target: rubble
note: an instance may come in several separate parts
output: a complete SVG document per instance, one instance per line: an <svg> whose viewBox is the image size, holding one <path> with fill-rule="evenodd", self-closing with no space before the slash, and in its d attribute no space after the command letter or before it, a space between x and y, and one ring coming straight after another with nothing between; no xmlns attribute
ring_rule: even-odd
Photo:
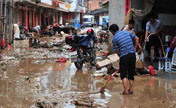
<svg viewBox="0 0 176 108"><path fill-rule="evenodd" d="M110 55L106 58L110 59L112 63L115 62L119 61L119 56L117 54L113 54L111 55Z"/></svg>
<svg viewBox="0 0 176 108"><path fill-rule="evenodd" d="M56 108L56 106L58 103L57 102L53 102L49 103L49 102L42 101L42 99L38 99L35 104L36 108Z"/></svg>
<svg viewBox="0 0 176 108"><path fill-rule="evenodd" d="M73 103L77 106L92 107L93 107L93 103L91 102L86 102L80 101L76 101Z"/></svg>
<svg viewBox="0 0 176 108"><path fill-rule="evenodd" d="M100 68L107 66L107 65L112 63L111 62L109 59L104 59L106 60L98 61L97 63L97 67Z"/></svg>
<svg viewBox="0 0 176 108"><path fill-rule="evenodd" d="M109 64L107 67L107 74L112 74L118 69L114 68L113 64ZM116 74L115 76L117 76Z"/></svg>
<svg viewBox="0 0 176 108"><path fill-rule="evenodd" d="M63 48L67 50L70 50L72 47L68 45L64 45Z"/></svg>
<svg viewBox="0 0 176 108"><path fill-rule="evenodd" d="M101 77L106 75L108 70L107 69L106 67L102 68L100 70L96 70L94 74L92 75L95 77Z"/></svg>
<svg viewBox="0 0 176 108"><path fill-rule="evenodd" d="M95 73L91 76L98 77L102 77L106 75L103 73Z"/></svg>
<svg viewBox="0 0 176 108"><path fill-rule="evenodd" d="M63 57L58 60L56 62L60 63L64 63L68 60L67 59Z"/></svg>
<svg viewBox="0 0 176 108"><path fill-rule="evenodd" d="M97 62L97 68L101 68L106 66L115 62L118 62L119 60L119 56L118 58L117 54L111 54L113 55L109 55L107 58L107 59L100 61Z"/></svg>

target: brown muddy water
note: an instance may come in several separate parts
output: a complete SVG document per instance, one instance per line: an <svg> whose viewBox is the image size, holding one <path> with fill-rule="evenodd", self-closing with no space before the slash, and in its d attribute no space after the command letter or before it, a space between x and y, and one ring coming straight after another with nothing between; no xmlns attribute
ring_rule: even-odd
<svg viewBox="0 0 176 108"><path fill-rule="evenodd" d="M0 68L0 108L38 108L36 105L36 101L39 100L54 106L56 108L88 108L84 106L78 106L73 103L76 101L83 102L88 104L92 101L93 108L176 108L176 85L175 74L167 74L165 73L160 76L155 77L147 76L136 76L135 79L134 90L134 94L130 95L124 96L120 94L123 90L121 81L119 77L113 79L108 85L104 94L96 93L103 85L107 78L99 77L94 77L92 76L96 70L96 69L88 64L84 65L83 70L77 70L72 62L68 60L66 63L60 63L54 62L61 57L69 57L70 52L50 51L48 49L40 48L39 49L29 48L27 41L15 41L16 46L11 48L11 52L6 50L1 53L2 58ZM94 94L88 94L89 92ZM53 108L52 106L47 108Z"/></svg>

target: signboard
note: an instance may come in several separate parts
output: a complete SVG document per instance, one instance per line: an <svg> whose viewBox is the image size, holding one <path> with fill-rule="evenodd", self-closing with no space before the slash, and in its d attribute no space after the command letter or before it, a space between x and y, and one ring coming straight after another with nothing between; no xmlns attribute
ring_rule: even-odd
<svg viewBox="0 0 176 108"><path fill-rule="evenodd" d="M65 9L66 9L65 6L65 4L63 3L59 3L59 7Z"/></svg>
<svg viewBox="0 0 176 108"><path fill-rule="evenodd" d="M52 0L41 0L41 2L49 5L52 5Z"/></svg>
<svg viewBox="0 0 176 108"><path fill-rule="evenodd" d="M59 3L59 7L67 10L71 10L71 6L72 7L70 4L66 3Z"/></svg>
<svg viewBox="0 0 176 108"><path fill-rule="evenodd" d="M71 9L71 5L67 3L65 3L65 7L68 9Z"/></svg>
<svg viewBox="0 0 176 108"><path fill-rule="evenodd" d="M130 0L125 0L125 15L127 15L128 11L130 8Z"/></svg>

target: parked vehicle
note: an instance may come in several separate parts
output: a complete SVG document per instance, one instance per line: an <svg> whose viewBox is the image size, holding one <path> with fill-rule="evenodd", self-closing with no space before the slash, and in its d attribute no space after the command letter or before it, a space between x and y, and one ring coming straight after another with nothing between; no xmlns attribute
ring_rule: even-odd
<svg viewBox="0 0 176 108"><path fill-rule="evenodd" d="M94 23L94 16L92 15L84 15L83 18L83 26L86 27L93 27Z"/></svg>
<svg viewBox="0 0 176 108"><path fill-rule="evenodd" d="M74 62L76 67L78 68L76 69L82 69L83 65L85 62L89 62L92 66L95 66L96 62L96 52L94 47L95 41L95 36L94 36L91 34L87 34L85 35L77 36L77 35L75 36L71 36L66 38L66 43L72 46L74 50L75 49L77 53L77 55L73 55L72 57L72 61Z"/></svg>

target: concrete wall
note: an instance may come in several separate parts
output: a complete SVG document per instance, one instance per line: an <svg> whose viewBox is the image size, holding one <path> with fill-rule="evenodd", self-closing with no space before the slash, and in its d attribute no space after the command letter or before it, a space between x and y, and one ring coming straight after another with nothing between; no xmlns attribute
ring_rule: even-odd
<svg viewBox="0 0 176 108"><path fill-rule="evenodd" d="M131 8L139 9L143 10L144 9L144 5L145 5L143 0L131 0ZM136 32L141 31L142 31L142 20L141 20L134 18L135 24L134 28Z"/></svg>
<svg viewBox="0 0 176 108"><path fill-rule="evenodd" d="M110 1L109 8L109 13L110 21L110 25L114 23L118 25L120 28L124 25L125 15L125 0L110 0L109 3ZM130 0L130 7L133 8L138 9L142 9L144 8L144 4L143 0ZM141 20L135 19L135 29L138 31L140 31L142 27L142 23L141 25L142 21Z"/></svg>
<svg viewBox="0 0 176 108"><path fill-rule="evenodd" d="M80 23L80 14L81 13L77 12L72 13L74 14L74 17L71 19L75 20L73 19L79 20Z"/></svg>
<svg viewBox="0 0 176 108"><path fill-rule="evenodd" d="M110 21L110 25L114 23L118 25L120 28L124 25L125 13L125 0L110 0L109 3L110 1L109 8L109 13Z"/></svg>
<svg viewBox="0 0 176 108"><path fill-rule="evenodd" d="M161 21L163 25L176 26L176 20L175 22L176 16L175 14L159 14L158 16Z"/></svg>
<svg viewBox="0 0 176 108"><path fill-rule="evenodd" d="M131 8L139 9L143 9L143 8L145 4L144 5L143 0L131 0Z"/></svg>
<svg viewBox="0 0 176 108"><path fill-rule="evenodd" d="M125 15L125 0L110 0L109 3L109 22L110 20L109 25L113 24L117 24L119 27L120 28L124 25ZM112 46L112 39L113 37L111 33L110 32L109 42L109 46L108 44L109 48L109 53L113 53Z"/></svg>

